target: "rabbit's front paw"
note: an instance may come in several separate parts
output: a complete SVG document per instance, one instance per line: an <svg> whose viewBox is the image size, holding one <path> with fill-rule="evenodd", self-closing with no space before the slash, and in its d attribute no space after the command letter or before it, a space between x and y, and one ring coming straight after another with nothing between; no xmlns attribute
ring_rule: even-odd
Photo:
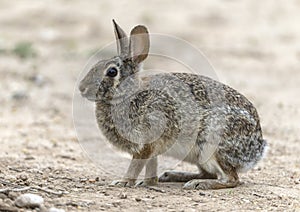
<svg viewBox="0 0 300 212"><path fill-rule="evenodd" d="M115 180L109 185L113 186L126 187L134 186L135 182L135 180L129 179L122 179L120 180Z"/></svg>
<svg viewBox="0 0 300 212"><path fill-rule="evenodd" d="M151 178L147 178L136 183L135 186L136 187L151 186L156 185L158 183L158 179L157 177L153 177Z"/></svg>

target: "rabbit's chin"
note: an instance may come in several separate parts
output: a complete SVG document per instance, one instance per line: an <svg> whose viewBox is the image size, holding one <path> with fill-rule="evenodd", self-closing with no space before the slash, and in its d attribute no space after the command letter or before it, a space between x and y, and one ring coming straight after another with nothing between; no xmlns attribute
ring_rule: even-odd
<svg viewBox="0 0 300 212"><path fill-rule="evenodd" d="M96 97L94 96L81 95L83 98L89 101L94 102L98 101Z"/></svg>
<svg viewBox="0 0 300 212"><path fill-rule="evenodd" d="M95 98L89 97L85 99L89 100L87 101L95 102L100 101Z"/></svg>

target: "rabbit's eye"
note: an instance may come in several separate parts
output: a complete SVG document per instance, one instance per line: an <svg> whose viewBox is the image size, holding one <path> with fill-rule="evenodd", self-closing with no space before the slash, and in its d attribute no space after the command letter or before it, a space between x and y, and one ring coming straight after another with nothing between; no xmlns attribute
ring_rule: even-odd
<svg viewBox="0 0 300 212"><path fill-rule="evenodd" d="M112 67L108 69L106 75L110 77L114 77L117 76L118 72L118 70L116 68Z"/></svg>

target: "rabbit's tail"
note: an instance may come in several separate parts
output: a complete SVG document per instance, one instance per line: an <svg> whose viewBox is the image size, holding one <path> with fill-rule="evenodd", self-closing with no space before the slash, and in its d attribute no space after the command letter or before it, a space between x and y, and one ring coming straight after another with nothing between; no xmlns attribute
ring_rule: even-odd
<svg viewBox="0 0 300 212"><path fill-rule="evenodd" d="M258 139L258 141L257 141L259 145L257 150L256 151L256 156L253 160L246 163L244 163L242 167L238 169L238 172L245 172L255 167L259 161L265 157L266 157L269 147L266 140L261 138L262 139Z"/></svg>

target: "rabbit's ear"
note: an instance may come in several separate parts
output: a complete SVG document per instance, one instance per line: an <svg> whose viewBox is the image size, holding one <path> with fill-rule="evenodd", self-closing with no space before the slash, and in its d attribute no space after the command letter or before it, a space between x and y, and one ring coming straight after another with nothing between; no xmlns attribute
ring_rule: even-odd
<svg viewBox="0 0 300 212"><path fill-rule="evenodd" d="M128 38L126 34L122 29L115 21L113 18L112 22L113 20L114 29L117 45L118 56L119 55L127 55L128 53L128 46L129 46L128 42Z"/></svg>
<svg viewBox="0 0 300 212"><path fill-rule="evenodd" d="M130 37L129 52L130 50L129 55L135 63L140 63L147 58L149 52L150 44L149 35L146 27L144 26L139 25L135 27L134 27L131 32Z"/></svg>

